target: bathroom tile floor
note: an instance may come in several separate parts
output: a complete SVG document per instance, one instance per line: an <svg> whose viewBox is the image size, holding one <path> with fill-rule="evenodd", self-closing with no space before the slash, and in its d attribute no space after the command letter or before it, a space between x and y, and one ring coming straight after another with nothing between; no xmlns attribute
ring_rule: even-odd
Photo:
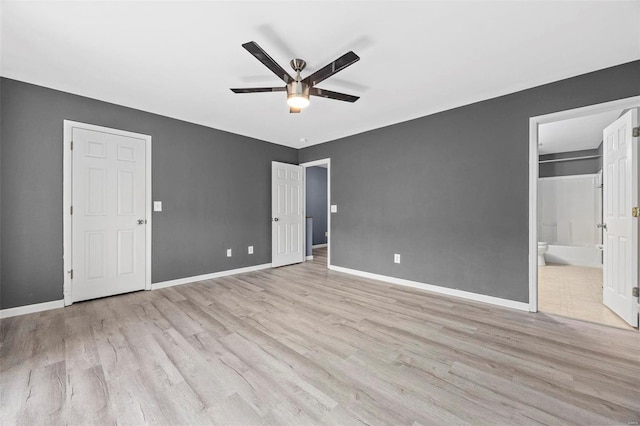
<svg viewBox="0 0 640 426"><path fill-rule="evenodd" d="M602 269L598 268L548 263L546 267L539 267L538 286L538 305L539 311L563 316L627 329L633 329L602 303Z"/></svg>

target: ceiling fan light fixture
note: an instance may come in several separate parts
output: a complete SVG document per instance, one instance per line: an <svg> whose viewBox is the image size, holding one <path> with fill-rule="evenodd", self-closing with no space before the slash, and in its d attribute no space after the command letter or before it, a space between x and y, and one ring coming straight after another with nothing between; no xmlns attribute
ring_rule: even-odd
<svg viewBox="0 0 640 426"><path fill-rule="evenodd" d="M309 86L304 83L300 81L293 81L287 85L287 104L292 108L296 108L298 109L307 107L309 104Z"/></svg>
<svg viewBox="0 0 640 426"><path fill-rule="evenodd" d="M294 95L289 97L288 96L287 103L288 105L293 108L304 108L308 106L310 102L309 101L308 97Z"/></svg>

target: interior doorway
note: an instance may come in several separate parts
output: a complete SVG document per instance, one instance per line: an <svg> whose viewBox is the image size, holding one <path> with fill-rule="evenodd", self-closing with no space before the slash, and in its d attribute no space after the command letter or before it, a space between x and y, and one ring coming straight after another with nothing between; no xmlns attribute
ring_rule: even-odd
<svg viewBox="0 0 640 426"><path fill-rule="evenodd" d="M77 122L64 120L63 169L63 210L64 296L65 306L80 301L151 288L151 136Z"/></svg>
<svg viewBox="0 0 640 426"><path fill-rule="evenodd" d="M636 108L640 107L640 97L628 99L532 118L530 144L530 310L560 315L587 321L625 328L638 327L637 299L631 296L632 287L638 285L638 265L633 256L637 257L639 240L637 218L632 218L631 204L638 202L637 168L638 162L638 138L631 138L631 126L627 136L621 135L621 143L611 137L611 125L637 116ZM622 238L612 238L607 222L614 222L611 211L623 212L627 225ZM619 161L611 160L618 146L625 146L625 139L629 149L624 150L634 157L623 163L621 170L627 167L626 177L620 180ZM624 309L612 304L610 294L614 288ZM625 245L625 251L619 248L621 240Z"/></svg>
<svg viewBox="0 0 640 426"><path fill-rule="evenodd" d="M331 226L330 201L331 187L330 183L331 171L330 158L300 164L302 165L305 175L304 179L306 187L305 194L305 212L306 216L305 229L305 235L306 259L309 260L321 258L326 256L327 268L330 264L330 256Z"/></svg>

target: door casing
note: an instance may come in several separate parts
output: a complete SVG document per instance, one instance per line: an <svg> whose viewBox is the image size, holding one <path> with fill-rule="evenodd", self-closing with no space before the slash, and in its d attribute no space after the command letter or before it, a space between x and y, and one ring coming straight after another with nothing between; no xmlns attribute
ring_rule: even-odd
<svg viewBox="0 0 640 426"><path fill-rule="evenodd" d="M538 281L537 248L538 237L537 232L538 171L538 160L539 156L538 147L538 125L600 113L616 109L640 108L640 95L604 103L532 117L529 120L529 260L528 264L529 268L528 280L529 284L529 312L538 312ZM635 235L637 245L640 237Z"/></svg>
<svg viewBox="0 0 640 426"><path fill-rule="evenodd" d="M73 304L72 293L73 282L70 271L73 271L72 218L70 209L72 205L73 178L72 173L72 153L71 146L73 129L77 128L108 133L116 135L137 138L145 141L146 160L145 187L145 212L147 223L147 229L145 243L145 290L151 290L151 258L152 236L152 165L151 160L152 136L95 125L68 120L63 120L63 127L63 257L63 293L65 306Z"/></svg>

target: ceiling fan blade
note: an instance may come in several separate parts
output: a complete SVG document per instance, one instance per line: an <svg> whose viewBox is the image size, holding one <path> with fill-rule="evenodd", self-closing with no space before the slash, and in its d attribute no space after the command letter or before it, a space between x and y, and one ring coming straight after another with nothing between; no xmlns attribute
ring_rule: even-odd
<svg viewBox="0 0 640 426"><path fill-rule="evenodd" d="M315 87L311 87L309 93L310 95L349 102L354 102L360 98L357 96L336 92L322 89Z"/></svg>
<svg viewBox="0 0 640 426"><path fill-rule="evenodd" d="M234 92L235 93L249 93L270 92L279 92L286 91L286 87L266 87L262 88L231 88L230 90Z"/></svg>
<svg viewBox="0 0 640 426"><path fill-rule="evenodd" d="M313 86L356 62L361 58L352 51L349 52L322 68L302 80L305 83Z"/></svg>
<svg viewBox="0 0 640 426"><path fill-rule="evenodd" d="M293 78L279 65L254 41L250 41L242 45L245 49L260 61L276 75L286 83L293 81Z"/></svg>
<svg viewBox="0 0 640 426"><path fill-rule="evenodd" d="M301 112L301 108L298 108L290 107L290 111L288 112L293 113L299 113Z"/></svg>

